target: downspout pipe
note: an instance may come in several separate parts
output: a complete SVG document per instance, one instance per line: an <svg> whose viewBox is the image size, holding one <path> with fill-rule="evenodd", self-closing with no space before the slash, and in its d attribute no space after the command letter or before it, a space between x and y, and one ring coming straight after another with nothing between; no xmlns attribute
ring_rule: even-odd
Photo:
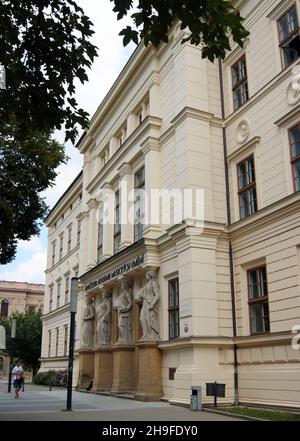
<svg viewBox="0 0 300 441"><path fill-rule="evenodd" d="M228 166L227 143L227 137L226 128L225 125L222 129L225 174L226 203L227 209L227 222L228 226L231 225L231 211L230 200L229 181ZM232 244L229 239L229 253L230 275L231 299L232 313L233 333L233 337L236 338L237 334L236 311L235 289L234 278L234 272L233 257ZM233 350L234 352L234 404L236 407L239 403L239 394L238 371L237 346L234 342ZM220 83L221 105L221 111L223 122L225 119L225 111L224 88L222 65L222 61L223 60L219 59L219 75Z"/></svg>

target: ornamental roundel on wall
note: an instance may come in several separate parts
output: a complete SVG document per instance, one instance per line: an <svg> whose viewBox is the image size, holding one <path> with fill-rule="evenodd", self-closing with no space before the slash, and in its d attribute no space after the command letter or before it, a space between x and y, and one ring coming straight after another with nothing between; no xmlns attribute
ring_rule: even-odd
<svg viewBox="0 0 300 441"><path fill-rule="evenodd" d="M289 105L292 106L296 104L300 101L300 65L296 65L292 70L292 79L288 86L287 91L287 100Z"/></svg>
<svg viewBox="0 0 300 441"><path fill-rule="evenodd" d="M239 123L236 130L236 138L238 143L241 144L245 142L246 142L249 137L250 133L250 123L248 119L244 119L239 122Z"/></svg>

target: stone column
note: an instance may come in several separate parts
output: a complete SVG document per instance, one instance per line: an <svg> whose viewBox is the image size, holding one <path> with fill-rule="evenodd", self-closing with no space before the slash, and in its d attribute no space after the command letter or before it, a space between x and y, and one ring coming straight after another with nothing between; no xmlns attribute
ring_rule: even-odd
<svg viewBox="0 0 300 441"><path fill-rule="evenodd" d="M160 207L159 200L155 194L155 190L160 190L160 148L159 141L155 138L148 137L141 147L145 157L144 161L145 171L145 216L144 237L148 238L156 238L160 235L161 231Z"/></svg>
<svg viewBox="0 0 300 441"><path fill-rule="evenodd" d="M118 170L120 178L120 184L121 192L120 190L121 212L121 241L120 250L121 250L132 244L134 240L134 226L128 216L129 210L132 211L134 202L133 197L129 199L129 195L133 196L133 178L131 167L129 163L123 163L121 167Z"/></svg>
<svg viewBox="0 0 300 441"><path fill-rule="evenodd" d="M94 199L90 199L87 204L89 211L89 222L88 245L88 269L90 269L94 267L97 263L97 228L98 228L96 212L97 214L97 201Z"/></svg>
<svg viewBox="0 0 300 441"><path fill-rule="evenodd" d="M142 401L160 401L162 394L162 358L160 349L158 349L158 341L146 340L145 341L141 341L137 344L139 360L138 366L139 370L137 390L135 394L135 399Z"/></svg>

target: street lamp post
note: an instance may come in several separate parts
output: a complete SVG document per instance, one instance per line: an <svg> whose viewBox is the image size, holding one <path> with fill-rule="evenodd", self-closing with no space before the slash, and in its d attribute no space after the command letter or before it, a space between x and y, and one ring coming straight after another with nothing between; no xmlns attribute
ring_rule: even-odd
<svg viewBox="0 0 300 441"><path fill-rule="evenodd" d="M71 285L70 308L70 330L69 351L68 374L67 398L67 411L72 411L72 391L73 369L74 348L75 332L75 317L77 310L77 304L78 282L78 278L71 278Z"/></svg>
<svg viewBox="0 0 300 441"><path fill-rule="evenodd" d="M10 351L9 364L9 369L8 388L8 393L12 392L11 391L12 372L13 366L13 354L14 340L16 336L16 319L12 319L11 324L11 344L12 346Z"/></svg>

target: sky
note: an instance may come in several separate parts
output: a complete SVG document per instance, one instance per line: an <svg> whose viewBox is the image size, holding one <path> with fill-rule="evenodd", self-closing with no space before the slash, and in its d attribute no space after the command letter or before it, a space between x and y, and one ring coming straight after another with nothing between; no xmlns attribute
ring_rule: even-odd
<svg viewBox="0 0 300 441"><path fill-rule="evenodd" d="M82 7L93 23L95 33L91 40L98 48L99 55L94 62L92 68L88 72L89 81L83 85L78 81L76 88L76 97L78 104L92 116L114 82L136 46L132 44L124 48L122 42L122 37L118 35L123 27L130 23L130 17L118 22L116 14L112 12L113 4L108 0L77 0L77 4ZM45 283L45 278L47 243L47 229L43 225L39 236L35 236L29 241L19 241L15 260L9 264L0 266L0 280L39 283ZM66 145L66 154L70 158L67 164L61 166L57 169L58 173L54 186L46 190L42 195L51 209L80 171L82 166L82 157L74 146L69 141ZM64 142L64 131L57 131L54 135L56 139L62 143Z"/></svg>

